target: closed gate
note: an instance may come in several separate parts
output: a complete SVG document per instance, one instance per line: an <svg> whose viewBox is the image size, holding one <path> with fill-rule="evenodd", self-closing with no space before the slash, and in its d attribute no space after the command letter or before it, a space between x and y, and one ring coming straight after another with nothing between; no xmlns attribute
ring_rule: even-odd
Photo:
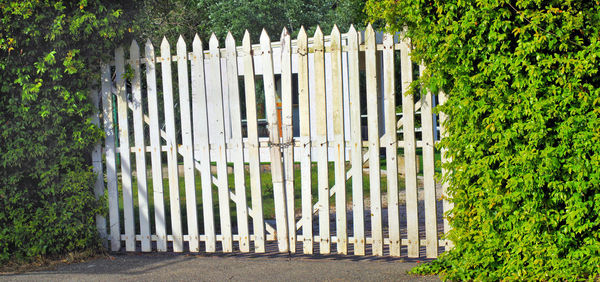
<svg viewBox="0 0 600 282"><path fill-rule="evenodd" d="M230 33L225 40L225 48L219 48L219 40L213 35L206 46L197 35L189 49L181 36L172 55L168 40L163 39L158 57L151 42L146 42L142 57L139 45L133 40L128 52L118 47L112 63L101 65L101 90L91 93L100 112L93 120L105 130L105 140L93 152L94 168L97 174L96 195L108 194L108 220L98 214L98 230L112 251L119 251L124 246L126 251L223 252L274 252L404 256L433 258L452 245L440 236L449 228L442 215L452 207L444 199L445 188L436 183L441 171L435 172L443 158L433 145L444 130L439 124L446 116L432 113L436 99L443 103L444 95L421 91L409 92L409 84L424 69L410 62L408 42L390 34L377 33L370 26L362 33L352 28L344 35L336 28L326 37L319 28L310 39L303 28L295 41L284 28L280 42L272 43L264 30L257 45L252 45L247 32L239 48Z"/></svg>

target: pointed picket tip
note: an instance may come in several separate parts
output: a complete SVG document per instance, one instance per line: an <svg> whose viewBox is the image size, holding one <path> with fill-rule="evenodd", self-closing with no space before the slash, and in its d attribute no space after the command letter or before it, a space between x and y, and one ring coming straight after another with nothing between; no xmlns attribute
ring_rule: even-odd
<svg viewBox="0 0 600 282"><path fill-rule="evenodd" d="M372 23L369 23L366 29L366 32L370 33L374 33L374 30L371 24Z"/></svg>
<svg viewBox="0 0 600 282"><path fill-rule="evenodd" d="M214 48L212 47L218 48L219 46L219 39L217 39L217 35L213 32L210 36L210 39L208 41L208 46L210 46L210 48Z"/></svg>
<svg viewBox="0 0 600 282"><path fill-rule="evenodd" d="M301 26L301 27L298 34L297 38L300 40L300 39L305 40L303 39L307 38L307 34L305 29L304 26Z"/></svg>
<svg viewBox="0 0 600 282"><path fill-rule="evenodd" d="M245 48L247 46L251 48L251 40L249 31L246 29L243 36L242 43Z"/></svg>
<svg viewBox="0 0 600 282"><path fill-rule="evenodd" d="M200 38L197 33L195 35L192 43L194 50L202 50L202 40Z"/></svg>
<svg viewBox="0 0 600 282"><path fill-rule="evenodd" d="M331 34L333 36L339 36L340 34L340 32L338 27L335 23L332 29Z"/></svg>
<svg viewBox="0 0 600 282"><path fill-rule="evenodd" d="M235 40L231 32L229 30L226 36L226 43L228 42L232 42L235 46Z"/></svg>
<svg viewBox="0 0 600 282"><path fill-rule="evenodd" d="M270 39L268 34L266 30L263 28L261 33L260 40L261 44L263 42L270 42Z"/></svg>
<svg viewBox="0 0 600 282"><path fill-rule="evenodd" d="M149 58L150 58L154 57L154 48L152 43L150 39L147 39L145 45L145 56Z"/></svg>
<svg viewBox="0 0 600 282"><path fill-rule="evenodd" d="M163 38L161 42L161 49L168 48L170 47L169 43L166 37L167 36L163 36Z"/></svg>
<svg viewBox="0 0 600 282"><path fill-rule="evenodd" d="M383 35L383 43L387 45L393 45L394 41L394 35L391 34L387 32L386 31Z"/></svg>
<svg viewBox="0 0 600 282"><path fill-rule="evenodd" d="M280 37L282 41L285 37L290 35L288 30L285 26L282 30L281 36Z"/></svg>
<svg viewBox="0 0 600 282"><path fill-rule="evenodd" d="M348 32L351 33L356 33L356 30L353 24L351 24Z"/></svg>
<svg viewBox="0 0 600 282"><path fill-rule="evenodd" d="M153 44L152 43L150 39L147 39L145 45L145 49L147 50L151 49L154 50Z"/></svg>
<svg viewBox="0 0 600 282"><path fill-rule="evenodd" d="M140 54L139 53L139 46L136 40L134 39L133 39L131 44L130 47L130 53Z"/></svg>
<svg viewBox="0 0 600 282"><path fill-rule="evenodd" d="M124 51L123 47L119 46L121 47L116 48L115 51L115 56L120 57L124 56Z"/></svg>
<svg viewBox="0 0 600 282"><path fill-rule="evenodd" d="M319 25L318 24L314 35L316 37L323 37L323 33Z"/></svg>
<svg viewBox="0 0 600 282"><path fill-rule="evenodd" d="M177 45L181 44L185 45L185 41L182 35L181 34L178 38Z"/></svg>

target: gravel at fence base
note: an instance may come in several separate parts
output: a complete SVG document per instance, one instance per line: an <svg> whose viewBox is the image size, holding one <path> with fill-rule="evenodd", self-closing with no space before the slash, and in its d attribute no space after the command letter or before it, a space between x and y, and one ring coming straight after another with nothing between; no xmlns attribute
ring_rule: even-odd
<svg viewBox="0 0 600 282"><path fill-rule="evenodd" d="M297 257L289 258L283 255L230 254L212 255L185 255L169 253L156 253L144 254L134 253L132 254L118 254L108 258L102 258L86 262L67 265L60 265L52 270L0 276L0 281L85 281L89 280L100 281L196 281L223 281L227 280L236 281L418 281L439 281L437 276L415 276L407 274L408 270L417 265L418 261L406 261L395 259L365 259L365 257L349 257L329 256Z"/></svg>

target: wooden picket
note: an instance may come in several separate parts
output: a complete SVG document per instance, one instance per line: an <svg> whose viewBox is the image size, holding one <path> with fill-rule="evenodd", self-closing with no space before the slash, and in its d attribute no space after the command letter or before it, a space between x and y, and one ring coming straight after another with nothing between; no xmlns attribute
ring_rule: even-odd
<svg viewBox="0 0 600 282"><path fill-rule="evenodd" d="M102 145L99 143L94 146L92 153L92 159L93 171L96 175L96 179L94 185L94 194L96 198L103 198L105 194L104 187L104 177L102 159ZM98 114L100 109L99 110L100 102L100 95L96 89L90 90L90 99L94 108L94 112L91 118L91 123L99 127L100 127L100 118ZM96 214L96 225L99 233L101 237L103 246L108 248L108 242L106 236L107 232L106 223L106 218L101 214Z"/></svg>
<svg viewBox="0 0 600 282"><path fill-rule="evenodd" d="M253 221L254 237L255 251L259 253L265 252L265 236L262 199L261 187L259 143L257 117L256 97L255 90L254 67L251 42L249 33L246 29L243 39L244 65L244 79L245 87L246 107L248 150L250 169L250 179L251 197L253 213L252 217Z"/></svg>
<svg viewBox="0 0 600 282"><path fill-rule="evenodd" d="M386 151L388 210L388 222L390 246L390 254L393 256L400 256L400 247L399 210L398 187L397 140L396 112L395 105L394 50L394 39L392 34L384 34L383 43L384 48L383 52L384 72L384 99L385 131L386 138L384 140Z"/></svg>
<svg viewBox="0 0 600 282"><path fill-rule="evenodd" d="M274 71L273 66L273 60L271 42L266 30L263 29L260 39L260 45L262 53L263 73L263 78L265 93L266 116L267 116L269 134L271 167L276 221L278 246L280 252L288 252L289 248L288 231L286 202L281 155L277 108L276 104Z"/></svg>
<svg viewBox="0 0 600 282"><path fill-rule="evenodd" d="M136 175L138 194L139 216L141 239L141 248L142 252L147 252L151 251L150 228L147 187L146 166L146 154L144 138L142 105L140 67L140 51L137 43L134 39L130 47L130 64L132 67L134 75L131 82L132 89L133 117L134 135L136 163Z"/></svg>
<svg viewBox="0 0 600 282"><path fill-rule="evenodd" d="M173 93L171 66L172 62L170 45L164 37L161 44L161 67L163 87L165 124L167 137L166 140L169 190L171 227L172 225L173 248L175 252L183 252L183 239L181 218L180 205L179 180L178 173L177 150L177 144L175 124Z"/></svg>
<svg viewBox="0 0 600 282"><path fill-rule="evenodd" d="M228 33L226 41L227 58L226 56L227 65L230 105L231 120L232 126L232 156L234 164L235 188L235 194L238 200L236 205L237 217L237 222L240 239L239 244L240 251L245 252L249 252L250 248L249 242L247 204L245 187L244 166L242 139L242 130L238 80L237 57L235 41L231 33Z"/></svg>
<svg viewBox="0 0 600 282"><path fill-rule="evenodd" d="M127 103L128 101L124 76L125 71L124 52L122 47L115 50L115 60L116 70L115 68L116 81L118 121L118 126L119 154L121 166L121 175L122 185L125 232L126 251L135 251L135 228L133 202L133 197L131 173L130 150L129 142L128 109Z"/></svg>
<svg viewBox="0 0 600 282"><path fill-rule="evenodd" d="M290 246L296 246L296 232L292 232L295 228L294 179L293 155L292 100L292 75L291 52L291 38L288 30L284 28L281 35L281 92L282 114L281 112L282 135L282 148L284 171L285 192L286 198L288 233ZM295 248L290 248L290 252L295 253Z"/></svg>
<svg viewBox="0 0 600 282"><path fill-rule="evenodd" d="M120 231L119 202L117 184L116 151L115 144L114 121L112 95L111 71L109 65L102 65L101 84L101 92L103 108L103 123L105 135L105 155L107 175L106 177L109 207L109 224L111 247L111 251L117 251L121 248Z"/></svg>
<svg viewBox="0 0 600 282"><path fill-rule="evenodd" d="M438 225L446 232L452 227L437 209L441 200L444 214L451 213L452 203L448 199L448 184L435 176L437 122L433 109L436 96L443 105L447 99L443 92L436 95L423 86L417 102L410 90L413 74L409 41L397 35L378 33L369 25L364 32L357 32L353 25L345 35L335 26L327 37L318 26L312 38L301 28L295 41L284 28L278 42L272 42L264 29L256 46L252 44L247 30L239 47L230 32L225 39L225 48L219 48L219 39L213 34L205 51L201 39L195 35L190 51L183 37L178 37L175 56L171 56L171 44L163 37L158 58L151 42L147 40L142 57L136 40L131 43L126 62L123 48L116 49L114 63L101 65L101 91L91 91L92 100L100 112L91 120L105 130L104 146L97 145L91 155L96 175L95 193L97 197L108 194L108 220L97 216L97 229L113 251L119 251L125 241L125 251L216 252L219 243L223 252L266 252L273 251L295 253L299 243L304 254L312 254L317 245L321 254L329 254L333 243L338 254L381 255L437 258L441 245L448 251L453 243L440 238ZM272 188L274 218L266 218L263 197L268 186ZM258 113L264 96L267 133L261 133ZM442 137L448 136L444 126L447 116L441 112L439 130ZM262 182L264 170L270 170L272 183ZM202 197L202 216L198 215L197 194ZM163 176L168 179L168 195L163 194ZM156 63L161 64L161 80L157 82ZM176 65L177 82L172 80L172 63ZM415 115L421 118L421 128L415 128ZM218 204L219 221L216 225L214 205ZM263 85L257 89L255 76L261 77ZM235 222L231 217L231 202L235 205ZM450 162L442 149L441 162ZM385 170L379 165L382 158L387 162ZM396 83L400 83L401 93L396 92ZM187 220L184 234L182 215ZM132 152L135 156L135 166L130 159ZM369 178L368 183L363 182L363 174ZM166 165L162 159L163 151L167 158ZM296 217L297 199L300 216ZM398 71L402 81L395 81ZM442 166L443 176L449 172ZM168 199L170 210L164 209ZM366 183L370 192L364 194ZM219 196L215 203L213 191ZM424 176L418 176L420 166ZM177 161L183 161L182 170Z"/></svg>
<svg viewBox="0 0 600 282"><path fill-rule="evenodd" d="M200 167L202 186L203 216L205 236L205 247L207 252L216 252L216 235L214 219L212 188L211 159L209 147L208 124L207 103L205 83L204 58L204 54L201 40L196 33L193 43L193 51L191 63L192 79L192 98L193 124L194 154L195 158L200 160Z"/></svg>
<svg viewBox="0 0 600 282"><path fill-rule="evenodd" d="M217 152L216 161L218 180L217 184L219 205L221 231L222 235L221 244L224 252L231 252L233 243L230 214L230 204L229 206L230 197L228 191L228 179L226 149L225 131L222 88L221 79L221 64L219 44L216 34L212 34L209 41L210 57L208 64L212 71L208 73L207 84L207 103L208 115L213 122L209 124L209 129L211 124L215 127L218 134L215 138L215 143L210 145L218 147Z"/></svg>
<svg viewBox="0 0 600 282"><path fill-rule="evenodd" d="M313 212L312 206L311 159L311 146L309 88L308 38L304 27L301 27L297 40L298 44L298 90L300 133L300 140L302 149L301 160L301 194L302 218L303 252L306 254L313 254L313 232L312 228Z"/></svg>
<svg viewBox="0 0 600 282"><path fill-rule="evenodd" d="M383 242L381 204L380 177L380 162L379 155L380 141L378 119L378 103L377 94L378 92L376 62L376 43L375 32L370 24L365 31L365 53L366 73L368 129L369 161L370 200L371 220L371 229L373 241L372 246L373 255L383 255Z"/></svg>
<svg viewBox="0 0 600 282"><path fill-rule="evenodd" d="M148 39L145 46L147 94L149 123L150 145L152 174L153 196L155 219L155 227L157 239L157 250L162 252L167 251L167 239L166 222L163 193L163 180L162 165L160 133L157 90L154 47Z"/></svg>
<svg viewBox="0 0 600 282"><path fill-rule="evenodd" d="M359 74L359 36L353 25L351 26L348 35L349 80L350 104L351 144L351 171L353 176L352 181L352 192L354 251L354 255L365 255L365 241L364 218L363 183L363 160L361 128L361 114Z"/></svg>

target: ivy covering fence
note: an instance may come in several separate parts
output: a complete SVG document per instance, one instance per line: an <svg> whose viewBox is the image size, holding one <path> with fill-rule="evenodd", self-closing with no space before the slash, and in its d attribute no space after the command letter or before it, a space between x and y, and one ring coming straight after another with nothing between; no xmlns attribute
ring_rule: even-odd
<svg viewBox="0 0 600 282"><path fill-rule="evenodd" d="M367 4L371 18L386 22L393 31L406 30L414 48L412 58L427 63L429 78L424 81L431 89L443 89L448 95L447 104L440 109L450 116L446 126L450 137L441 142L452 162L446 167L452 175L448 177L450 197L455 206L449 221L453 227L449 237L456 246L440 259L416 269L416 273L441 273L445 278L455 280L497 280L504 279L567 280L598 277L600 270L600 77L600 6L599 1L582 0L540 1L524 0L514 1L498 0L480 1L438 0L372 1Z"/></svg>

